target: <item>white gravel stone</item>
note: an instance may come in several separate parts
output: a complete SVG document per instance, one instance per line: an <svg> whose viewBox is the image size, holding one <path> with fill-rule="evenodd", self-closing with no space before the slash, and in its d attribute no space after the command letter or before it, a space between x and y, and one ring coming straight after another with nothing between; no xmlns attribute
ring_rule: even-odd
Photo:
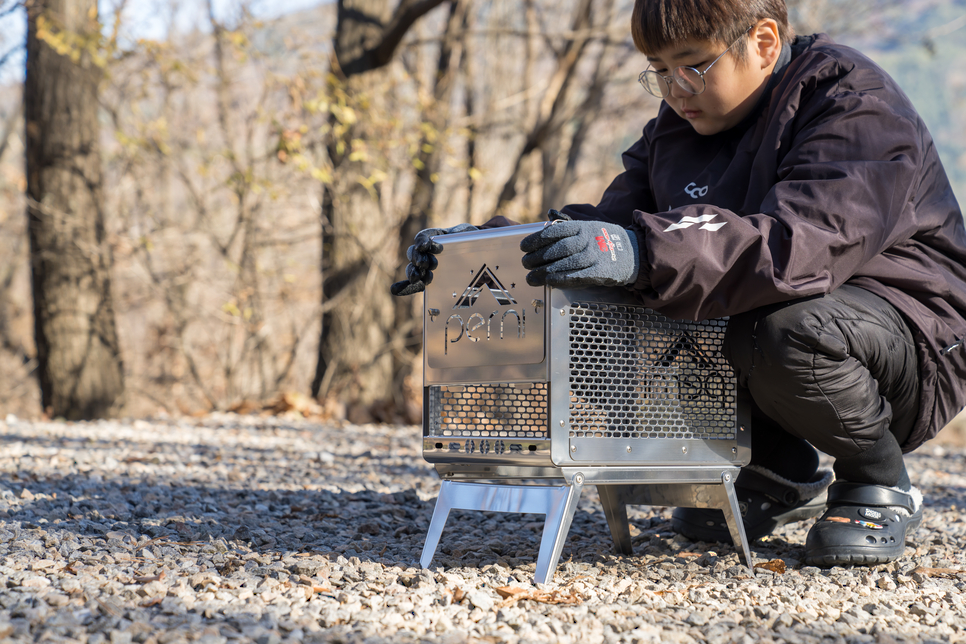
<svg viewBox="0 0 966 644"><path fill-rule="evenodd" d="M965 630L966 520L961 515L961 491L966 488L966 451L926 446L907 458L913 479L926 495L923 525L899 562L868 568L818 568L802 566L804 539L811 522L789 525L752 545L757 562L781 558L788 568L782 575L761 570L752 578L731 545L691 543L670 531L669 508L630 508L634 556L616 557L593 487L586 488L552 584L537 587L531 584L543 523L531 515L453 512L429 571L418 563L439 483L420 454L418 427L323 425L302 420L220 414L205 418L61 423L6 419L0 468L0 640L157 644L188 642L499 642L821 642L962 641ZM503 585L517 587L552 601L502 599L495 590ZM552 603L554 595L576 598L577 603Z"/></svg>

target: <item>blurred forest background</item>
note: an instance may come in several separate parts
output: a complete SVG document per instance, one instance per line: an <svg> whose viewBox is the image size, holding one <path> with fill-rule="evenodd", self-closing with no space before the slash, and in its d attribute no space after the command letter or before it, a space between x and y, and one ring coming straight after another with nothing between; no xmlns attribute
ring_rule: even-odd
<svg viewBox="0 0 966 644"><path fill-rule="evenodd" d="M97 233L85 249L103 264L99 279L108 285L120 359L108 413L129 416L204 413L213 410L288 410L355 421L418 422L421 401L419 297L392 300L388 285L404 276L405 250L418 229L467 222L479 224L499 213L526 222L569 202L594 202L620 168L620 152L634 141L660 104L636 83L645 63L628 36L631 0L340 0L277 15L245 1L111 0L75 0L52 1L81 8L96 25L82 34L49 20L36 25L31 40L94 74L95 153L99 168ZM966 202L966 0L788 0L797 33L824 32L865 52L893 74L914 101L933 133L961 203ZM40 0L0 0L0 410L27 418L66 413L40 394L27 211L39 222L48 212L28 188L25 160L33 132L24 119L24 68L28 10L38 10Z"/></svg>

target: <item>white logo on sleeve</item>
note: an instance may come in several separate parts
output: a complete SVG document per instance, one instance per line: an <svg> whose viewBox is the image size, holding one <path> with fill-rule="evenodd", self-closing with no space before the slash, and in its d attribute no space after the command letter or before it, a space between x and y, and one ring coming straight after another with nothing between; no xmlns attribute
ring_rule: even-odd
<svg viewBox="0 0 966 644"><path fill-rule="evenodd" d="M676 230L688 228L696 224L703 224L699 229L713 232L718 230L727 224L727 222L711 223L717 216L716 214L710 214L697 217L683 216L679 222L669 225L663 232L670 232Z"/></svg>

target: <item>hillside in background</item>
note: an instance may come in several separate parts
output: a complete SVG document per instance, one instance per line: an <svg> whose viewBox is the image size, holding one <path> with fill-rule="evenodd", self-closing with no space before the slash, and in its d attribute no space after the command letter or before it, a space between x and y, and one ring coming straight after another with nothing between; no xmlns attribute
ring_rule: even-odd
<svg viewBox="0 0 966 644"><path fill-rule="evenodd" d="M909 96L932 133L960 204L966 204L966 0L950 0L942 3L907 2L879 17L883 24L880 28L861 29L836 36L837 40L861 50L890 73Z"/></svg>

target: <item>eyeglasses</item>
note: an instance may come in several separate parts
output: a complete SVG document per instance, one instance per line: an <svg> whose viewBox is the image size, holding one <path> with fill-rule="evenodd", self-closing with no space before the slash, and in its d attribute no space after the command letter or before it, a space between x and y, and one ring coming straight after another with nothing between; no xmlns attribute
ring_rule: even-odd
<svg viewBox="0 0 966 644"><path fill-rule="evenodd" d="M693 67L685 66L680 66L674 69L671 76L665 76L654 70L648 69L641 73L638 80L643 87L651 94L658 98L666 98L670 93L672 79L680 87L691 94L696 95L703 93L706 89L705 74L752 29L755 25L751 25L748 29L711 63L707 67L704 71L700 71Z"/></svg>

